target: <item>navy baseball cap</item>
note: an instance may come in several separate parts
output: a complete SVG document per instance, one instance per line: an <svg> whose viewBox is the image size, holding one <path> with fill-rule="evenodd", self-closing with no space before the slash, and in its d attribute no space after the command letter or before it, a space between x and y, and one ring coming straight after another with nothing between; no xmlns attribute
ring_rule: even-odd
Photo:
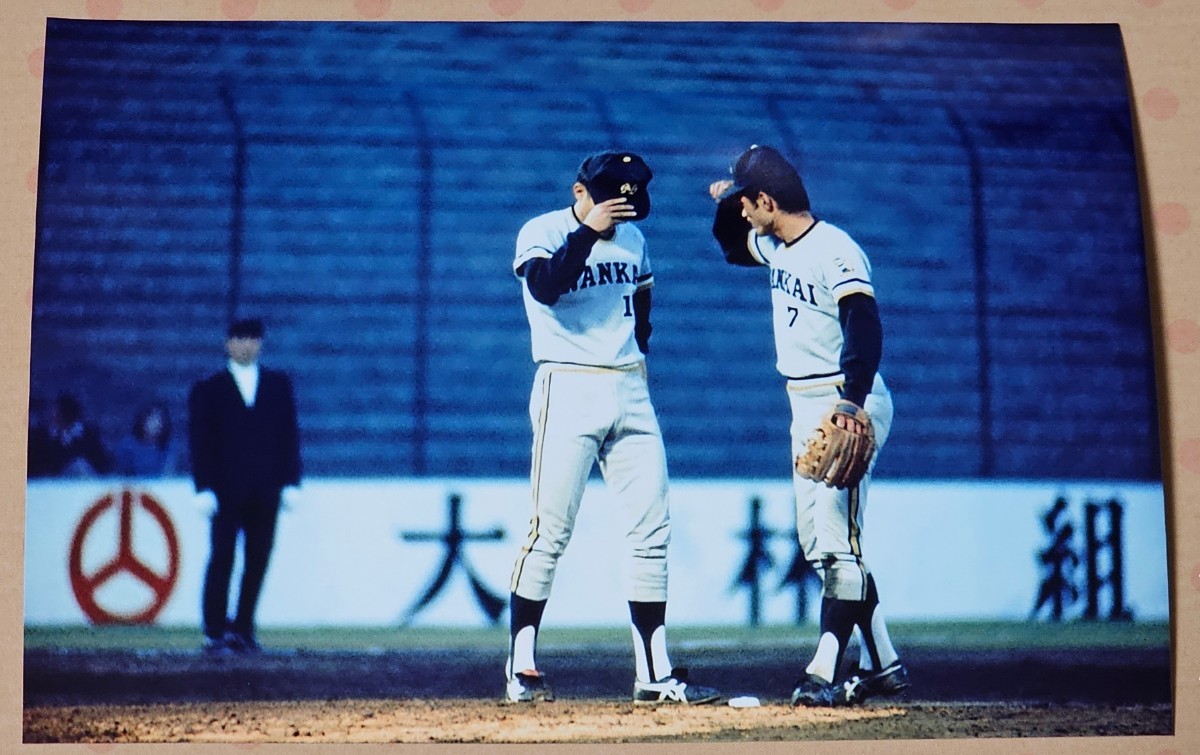
<svg viewBox="0 0 1200 755"><path fill-rule="evenodd" d="M735 160L730 169L733 185L723 193L722 198L742 194L752 199L761 191L782 202L793 200L790 204L794 207L798 204L804 205L798 209L809 210L808 197L801 178L794 166L777 150L768 146L753 145Z"/></svg>
<svg viewBox="0 0 1200 755"><path fill-rule="evenodd" d="M635 210L634 221L643 219L650 213L650 198L647 186L654 174L639 155L628 152L603 152L587 157L580 166L576 179L587 188L593 200L597 203L620 197L626 199Z"/></svg>
<svg viewBox="0 0 1200 755"><path fill-rule="evenodd" d="M243 338L262 339L265 331L264 325L262 319L252 318L240 319L230 324L227 333L228 338Z"/></svg>

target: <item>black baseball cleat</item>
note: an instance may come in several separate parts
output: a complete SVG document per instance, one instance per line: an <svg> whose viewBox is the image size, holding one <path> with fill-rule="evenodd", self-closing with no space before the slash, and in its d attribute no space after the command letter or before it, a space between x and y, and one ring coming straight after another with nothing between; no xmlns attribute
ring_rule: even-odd
<svg viewBox="0 0 1200 755"><path fill-rule="evenodd" d="M837 707L851 705L854 701L848 697L846 686L826 681L822 678L806 672L797 682L791 697L792 706L817 707Z"/></svg>
<svg viewBox="0 0 1200 755"><path fill-rule="evenodd" d="M635 704L677 703L688 705L706 704L716 701L721 695L717 690L688 683L688 673L686 668L678 667L673 669L671 675L657 682L648 682L634 681L633 700Z"/></svg>
<svg viewBox="0 0 1200 755"><path fill-rule="evenodd" d="M850 703L858 703L870 697L895 695L909 688L911 684L907 670L903 664L897 660L881 671L877 672L858 669L845 686L846 696Z"/></svg>
<svg viewBox="0 0 1200 755"><path fill-rule="evenodd" d="M263 652L261 647L253 636L242 632L229 631L222 637L223 641L230 650L239 654L257 654Z"/></svg>
<svg viewBox="0 0 1200 755"><path fill-rule="evenodd" d="M505 702L512 703L532 702L539 701L550 702L555 699L553 694L546 682L545 676L533 670L533 673L518 672L508 679L506 687L506 693Z"/></svg>
<svg viewBox="0 0 1200 755"><path fill-rule="evenodd" d="M220 655L232 653L233 649L226 640L226 636L214 637L206 636L203 645L203 652L207 655Z"/></svg>

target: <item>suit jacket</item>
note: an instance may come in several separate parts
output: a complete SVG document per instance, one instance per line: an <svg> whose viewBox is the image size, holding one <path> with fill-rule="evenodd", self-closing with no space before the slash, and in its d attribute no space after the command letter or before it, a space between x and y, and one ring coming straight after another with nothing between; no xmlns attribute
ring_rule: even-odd
<svg viewBox="0 0 1200 755"><path fill-rule="evenodd" d="M286 373L261 367L254 407L247 407L229 370L225 369L195 384L189 394L189 438L193 479L197 491L212 490L221 501L256 497L277 503L282 487L299 484L301 475L300 443L296 407L291 383Z"/></svg>

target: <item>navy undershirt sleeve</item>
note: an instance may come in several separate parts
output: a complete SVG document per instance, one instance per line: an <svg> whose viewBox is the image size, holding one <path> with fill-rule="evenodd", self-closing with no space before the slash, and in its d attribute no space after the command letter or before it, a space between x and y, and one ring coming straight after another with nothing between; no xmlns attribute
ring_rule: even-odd
<svg viewBox="0 0 1200 755"><path fill-rule="evenodd" d="M559 297L573 286L586 265L586 261L595 243L602 235L587 225L583 225L568 234L564 243L550 258L534 258L522 265L519 273L525 277L531 294L536 301L548 306L555 304Z"/></svg>
<svg viewBox="0 0 1200 755"><path fill-rule="evenodd" d="M845 378L841 396L861 407L870 392L882 357L882 326L875 298L865 293L854 293L839 300L839 317L844 343L840 359L840 366Z"/></svg>
<svg viewBox="0 0 1200 755"><path fill-rule="evenodd" d="M650 322L651 298L651 288L645 288L634 293L632 300L635 319L635 338L639 349L644 355L649 353L649 341L652 330L652 326Z"/></svg>
<svg viewBox="0 0 1200 755"><path fill-rule="evenodd" d="M742 266L758 266L762 264L751 255L747 246L747 237L751 227L749 222L741 216L742 208L739 196L734 195L718 202L712 230L713 235L720 245L726 260L730 264Z"/></svg>

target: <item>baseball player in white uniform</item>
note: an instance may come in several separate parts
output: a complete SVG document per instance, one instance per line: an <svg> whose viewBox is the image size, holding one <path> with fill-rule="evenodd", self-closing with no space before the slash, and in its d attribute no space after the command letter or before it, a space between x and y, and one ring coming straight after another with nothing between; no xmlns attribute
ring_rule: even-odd
<svg viewBox="0 0 1200 755"><path fill-rule="evenodd" d="M718 202L713 232L730 264L768 267L778 371L784 376L793 417L790 428L792 459L804 453L805 444L832 406L843 399L867 410L878 448L885 443L893 420L892 398L878 370L882 352L882 333L869 262L863 250L846 232L812 215L807 193L798 172L776 149L756 145L742 154L732 167L733 178L712 183L709 194ZM823 706L850 705L875 695L896 694L909 686L908 674L888 636L874 579L862 555L863 518L871 476L869 471L856 486L843 490L793 474L797 511L797 534L805 557L824 578L819 637L815 655L797 682L792 695L792 705ZM839 673L845 649L856 633L860 644L859 668L843 678Z"/></svg>
<svg viewBox="0 0 1200 755"><path fill-rule="evenodd" d="M717 691L688 683L685 669L672 667L666 647L667 551L670 533L666 460L659 424L648 392L644 354L648 352L650 297L653 276L644 237L633 221L646 217L650 207L647 186L653 175L640 156L625 152L604 152L585 159L572 186L574 205L532 218L518 233L513 271L521 281L536 371L529 407L533 433L531 476L533 510L529 535L519 552L511 578L510 648L506 665L506 700L516 702L554 699L535 658L537 636L560 556L568 544L589 473L596 462L617 504L611 515L619 517L625 534L624 553L618 570L628 597L635 659L634 702L698 704L718 699Z"/></svg>

